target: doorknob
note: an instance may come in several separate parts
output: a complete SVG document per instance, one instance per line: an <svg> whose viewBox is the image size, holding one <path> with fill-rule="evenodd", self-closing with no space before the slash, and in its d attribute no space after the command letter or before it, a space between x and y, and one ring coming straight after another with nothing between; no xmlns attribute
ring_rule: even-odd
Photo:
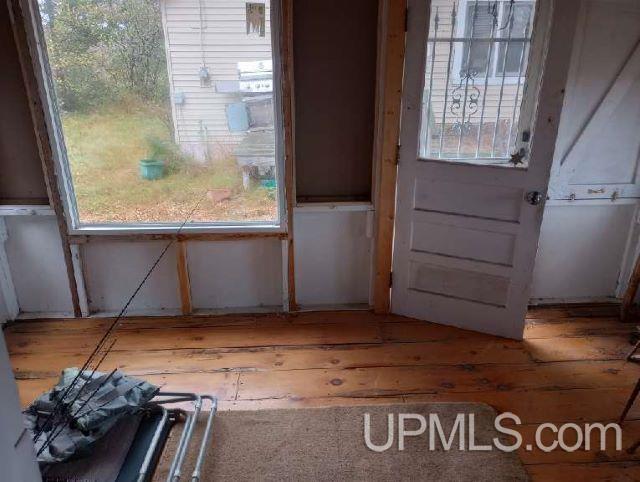
<svg viewBox="0 0 640 482"><path fill-rule="evenodd" d="M543 198L543 194L541 192L537 191L530 191L526 193L526 201L530 204L534 206L538 205L542 202Z"/></svg>

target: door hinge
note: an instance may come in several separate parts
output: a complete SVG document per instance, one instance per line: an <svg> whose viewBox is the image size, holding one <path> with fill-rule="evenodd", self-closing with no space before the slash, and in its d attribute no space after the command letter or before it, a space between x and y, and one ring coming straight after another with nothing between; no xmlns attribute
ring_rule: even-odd
<svg viewBox="0 0 640 482"><path fill-rule="evenodd" d="M404 29L404 32L408 32L408 15L409 7L405 8Z"/></svg>
<svg viewBox="0 0 640 482"><path fill-rule="evenodd" d="M391 288L393 284L393 272L390 272L389 279L389 287Z"/></svg>
<svg viewBox="0 0 640 482"><path fill-rule="evenodd" d="M400 157L401 145L399 142L396 147L395 164L398 165L399 165Z"/></svg>

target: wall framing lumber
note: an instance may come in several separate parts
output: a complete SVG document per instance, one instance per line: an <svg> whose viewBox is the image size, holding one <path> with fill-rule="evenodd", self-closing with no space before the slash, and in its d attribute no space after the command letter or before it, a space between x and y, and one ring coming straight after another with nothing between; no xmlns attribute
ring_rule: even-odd
<svg viewBox="0 0 640 482"><path fill-rule="evenodd" d="M178 241L176 244L177 269L179 284L179 292L181 304L181 311L183 315L189 315L193 312L191 294L191 290L188 266L187 245L187 241Z"/></svg>
<svg viewBox="0 0 640 482"><path fill-rule="evenodd" d="M280 239L287 239L287 232L271 232L221 233L183 233L179 234L171 233L141 233L119 234L75 234L69 235L69 240L71 244L82 244L104 242L131 241L134 242L171 240L182 241L224 241L271 238Z"/></svg>
<svg viewBox="0 0 640 482"><path fill-rule="evenodd" d="M25 26L30 17L23 14L22 7L18 0L7 0L8 8L26 90L40 156L50 203L56 215L73 308L75 317L82 317L82 313L69 239L69 231L58 183L54 159L45 117L44 106L41 98L36 71L34 46L30 45Z"/></svg>
<svg viewBox="0 0 640 482"><path fill-rule="evenodd" d="M55 213L51 207L48 205L0 205L0 217L7 216L55 216Z"/></svg>
<svg viewBox="0 0 640 482"><path fill-rule="evenodd" d="M284 166L287 230L287 238L288 246L286 250L287 258L287 269L288 311L297 311L295 288L295 270L293 224L295 197L294 184L295 180L294 173L295 160L294 155L294 124L293 117L294 107L293 50L293 0L282 0L281 9L281 28L280 47L282 71L282 105L283 117L284 153L285 159Z"/></svg>
<svg viewBox="0 0 640 482"><path fill-rule="evenodd" d="M70 247L72 255L72 259L74 268L74 274L78 289L80 308L84 317L88 317L90 314L89 305L84 273L82 253L79 245L72 245Z"/></svg>
<svg viewBox="0 0 640 482"><path fill-rule="evenodd" d="M390 312L390 294L393 236L395 212L398 142L400 130L401 101L405 47L406 0L381 0L379 16L381 15L378 75L380 82L377 93L376 148L374 149L377 185L375 202L376 218L373 293L374 312L382 314Z"/></svg>

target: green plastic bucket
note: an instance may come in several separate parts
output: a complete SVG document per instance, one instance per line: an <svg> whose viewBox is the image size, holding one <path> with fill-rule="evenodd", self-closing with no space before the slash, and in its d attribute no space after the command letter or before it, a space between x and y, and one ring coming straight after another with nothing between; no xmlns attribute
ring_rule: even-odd
<svg viewBox="0 0 640 482"><path fill-rule="evenodd" d="M275 179L263 179L265 180L261 180L260 183L261 187L268 189L275 189L276 187L276 183Z"/></svg>
<svg viewBox="0 0 640 482"><path fill-rule="evenodd" d="M144 159L139 161L139 166L140 174L141 178L148 180L156 180L162 178L164 174L164 162L160 160L150 159Z"/></svg>

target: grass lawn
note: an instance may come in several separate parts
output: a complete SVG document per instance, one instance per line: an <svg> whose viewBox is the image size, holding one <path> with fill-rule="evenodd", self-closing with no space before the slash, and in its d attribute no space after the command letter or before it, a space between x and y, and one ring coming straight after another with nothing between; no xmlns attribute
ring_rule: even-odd
<svg viewBox="0 0 640 482"><path fill-rule="evenodd" d="M262 188L243 190L241 173L233 156L203 166L196 162L188 162L166 174L162 179L151 181L140 179L138 161L149 156L148 137L154 137L171 142L170 128L163 119L162 111L149 108L143 109L137 107L129 111L124 108L89 114L64 114L62 121L81 223L136 222L182 222L200 201L199 209L191 217L191 221L255 221L276 219L277 208L273 194ZM215 189L229 189L232 195L224 201L212 201L207 192Z"/></svg>

